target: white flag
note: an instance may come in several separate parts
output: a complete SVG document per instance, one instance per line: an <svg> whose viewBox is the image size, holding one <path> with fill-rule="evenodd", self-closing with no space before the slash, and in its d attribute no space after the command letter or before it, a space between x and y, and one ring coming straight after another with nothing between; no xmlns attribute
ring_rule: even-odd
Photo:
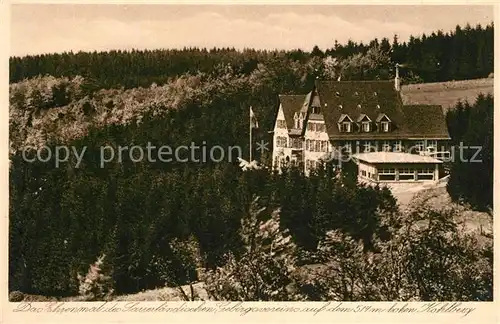
<svg viewBox="0 0 500 324"><path fill-rule="evenodd" d="M250 127L252 128L256 128L256 130L259 126L258 127L258 122L254 113L252 107L250 107Z"/></svg>

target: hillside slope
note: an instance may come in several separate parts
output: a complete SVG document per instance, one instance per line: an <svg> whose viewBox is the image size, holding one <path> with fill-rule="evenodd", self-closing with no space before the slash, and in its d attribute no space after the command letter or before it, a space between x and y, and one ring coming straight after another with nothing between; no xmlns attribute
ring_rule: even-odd
<svg viewBox="0 0 500 324"><path fill-rule="evenodd" d="M472 104L480 93L493 95L494 89L494 78L484 78L486 79L481 79L457 81L403 85L401 89L401 96L405 105L416 104L426 104L441 105L445 112L456 104L458 100L467 101Z"/></svg>

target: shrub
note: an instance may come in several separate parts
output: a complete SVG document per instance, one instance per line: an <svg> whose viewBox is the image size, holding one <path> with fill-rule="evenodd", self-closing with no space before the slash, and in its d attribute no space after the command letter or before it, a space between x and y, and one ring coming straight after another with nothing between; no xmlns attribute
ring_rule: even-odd
<svg viewBox="0 0 500 324"><path fill-rule="evenodd" d="M211 298L216 300L245 301L284 301L292 299L288 286L292 283L291 275L295 267L293 258L295 246L287 232L279 230L279 211L274 211L269 219L264 219L267 208L259 206L259 198L253 200L249 215L242 219L240 234L245 245L245 250L239 258L230 252L226 255L227 261L223 266L213 270L205 271L202 275L208 293Z"/></svg>
<svg viewBox="0 0 500 324"><path fill-rule="evenodd" d="M18 291L11 291L9 295L9 301L12 302L20 302L24 300L24 294L22 292Z"/></svg>
<svg viewBox="0 0 500 324"><path fill-rule="evenodd" d="M91 264L86 276L78 275L78 279L80 283L79 288L79 293L84 299L88 301L103 300L108 299L113 293L112 282L111 277L103 274L102 267L103 269L105 255L101 255L94 264Z"/></svg>

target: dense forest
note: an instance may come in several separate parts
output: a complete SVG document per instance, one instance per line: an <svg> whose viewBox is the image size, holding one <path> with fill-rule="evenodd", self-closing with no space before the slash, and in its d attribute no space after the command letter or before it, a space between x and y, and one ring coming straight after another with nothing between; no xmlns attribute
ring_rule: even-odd
<svg viewBox="0 0 500 324"><path fill-rule="evenodd" d="M488 211L493 207L493 120L494 102L492 96L479 95L473 105L466 102L458 102L455 108L448 111L446 117L454 151L454 159L451 165L451 176L448 186L448 191L454 200L466 202L470 204L475 208Z"/></svg>
<svg viewBox="0 0 500 324"><path fill-rule="evenodd" d="M347 167L341 173L330 165L308 177L294 167L280 174L265 169L243 172L234 161L198 163L134 161L129 157L100 165L101 146L177 146L206 142L207 147L236 145L248 152L248 106L253 106L261 127L255 134L255 140L268 139L278 104L277 94L306 92L317 77L353 80L389 79L395 62L404 62L413 69L404 75L407 82L483 77L493 71L493 25L482 28L458 28L452 33L413 38L404 43L373 40L368 46L351 42L323 52L317 48L310 53L294 51L183 50L58 54L11 59L10 118L9 291L58 296L83 296L87 301L168 285L172 287L203 279L212 297L225 300L492 300L492 246L479 244L474 236L461 232L452 217L461 210L433 210L422 205L418 210L400 211L392 194L386 189L365 187L357 183ZM486 146L485 157L491 156L491 127L492 97L480 97L474 106L459 105L447 118L453 141ZM43 145L53 151L64 144L86 154L77 168L74 155L57 167L54 160L27 162ZM304 264L327 263L323 273L312 278L299 271ZM472 201L476 196L463 192L463 177L452 177L461 188L453 198ZM256 156L263 162L269 161L268 152ZM468 172L468 166L458 164L452 168ZM392 278L396 272L399 278L388 283L380 278ZM469 124L465 114L478 115ZM482 179L487 181L491 158ZM484 131L473 137L478 128Z"/></svg>
<svg viewBox="0 0 500 324"><path fill-rule="evenodd" d="M310 52L300 50L282 51L262 51L250 49L238 51L233 48L212 49L186 48L182 50L147 50L96 52L89 53L85 52L54 54L49 54L10 58L10 83L18 82L24 79L46 74L58 77L74 77L78 75L93 81L96 88L120 88L149 87L153 82L161 86L172 78L187 73L218 73L213 67L230 65L235 73L248 75L258 68L259 64L268 64L277 57L282 57L287 60L304 64L314 57L324 59L329 57L341 61L353 56L365 54L371 48L379 46L381 50L389 55L391 62L405 64L406 68L400 73L410 82L431 82L470 79L486 77L493 71L493 23L484 27L479 25L475 27L467 26L463 27L457 26L454 31L445 32L441 31L400 41L396 35L390 40L386 38L373 40L365 44L351 41L343 45L335 41L331 48L322 50L316 47Z"/></svg>

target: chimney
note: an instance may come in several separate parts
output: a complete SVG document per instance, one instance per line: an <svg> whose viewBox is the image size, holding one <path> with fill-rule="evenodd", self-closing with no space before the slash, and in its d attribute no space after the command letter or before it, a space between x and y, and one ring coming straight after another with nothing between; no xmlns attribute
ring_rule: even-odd
<svg viewBox="0 0 500 324"><path fill-rule="evenodd" d="M395 90L399 92L400 90L400 83L399 70L399 66L400 66L397 62L395 66L396 68L396 73L394 83L395 81Z"/></svg>

